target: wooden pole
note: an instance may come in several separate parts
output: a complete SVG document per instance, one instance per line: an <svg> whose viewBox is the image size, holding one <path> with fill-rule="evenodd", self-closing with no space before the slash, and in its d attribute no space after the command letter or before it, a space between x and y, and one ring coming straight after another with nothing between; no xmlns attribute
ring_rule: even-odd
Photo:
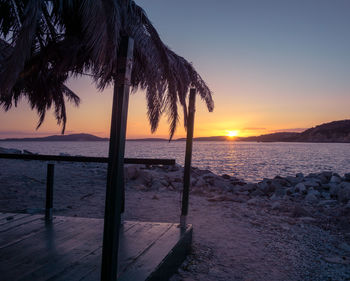
<svg viewBox="0 0 350 281"><path fill-rule="evenodd" d="M192 156L193 133L194 127L195 102L196 89L190 89L189 101L189 105L187 125L186 151L185 159L184 172L183 184L182 207L181 216L180 220L180 224L182 228L186 228L186 220L188 212L189 199L190 179L191 162Z"/></svg>
<svg viewBox="0 0 350 281"><path fill-rule="evenodd" d="M104 228L102 256L101 280L106 281L113 281L117 280L118 255L119 239L120 217L123 198L122 199L124 185L123 178L123 169L125 144L126 126L128 108L129 92L133 54L133 48L134 42L132 38L126 37L122 37L119 48L117 62L118 74L115 78L110 137L107 183L105 207Z"/></svg>
<svg viewBox="0 0 350 281"><path fill-rule="evenodd" d="M50 222L52 221L53 199L53 193L54 173L54 164L48 164L47 167L47 173L46 190L45 219L46 222Z"/></svg>

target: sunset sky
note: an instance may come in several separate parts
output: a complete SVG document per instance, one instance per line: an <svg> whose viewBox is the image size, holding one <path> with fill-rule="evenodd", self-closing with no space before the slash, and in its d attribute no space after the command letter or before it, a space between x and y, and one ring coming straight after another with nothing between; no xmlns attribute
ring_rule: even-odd
<svg viewBox="0 0 350 281"><path fill-rule="evenodd" d="M256 135L278 131L299 131L326 122L350 118L349 106L350 102L350 0L223 0L219 1L207 0L136 0L144 8L166 44L177 53L192 62L213 92L215 108L213 113L209 113L203 103L198 98L195 122L195 136L210 136L234 134L240 136ZM103 92L98 92L87 77L69 81L69 86L81 97L82 102L79 108L68 105L67 134L84 132L106 137L109 133L112 93L112 89L107 89ZM22 100L18 107L6 112L0 109L0 138L11 137L43 136L60 133L60 127L56 125L52 112L48 113L46 120L39 130L35 130L38 119L36 112L31 111L26 100ZM168 137L168 127L165 116L156 134L151 135L146 115L145 93L137 92L130 97L127 133L127 138L152 137ZM181 118L175 138L185 136Z"/></svg>

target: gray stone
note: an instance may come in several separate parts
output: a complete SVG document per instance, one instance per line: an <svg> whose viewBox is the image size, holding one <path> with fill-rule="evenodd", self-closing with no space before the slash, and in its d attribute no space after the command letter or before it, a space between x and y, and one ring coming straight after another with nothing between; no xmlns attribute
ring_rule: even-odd
<svg viewBox="0 0 350 281"><path fill-rule="evenodd" d="M305 198L305 201L309 203L314 203L318 202L318 199L316 195L311 193L312 194L307 194Z"/></svg>
<svg viewBox="0 0 350 281"><path fill-rule="evenodd" d="M349 182L350 182L350 173L346 173L344 176L344 179Z"/></svg>
<svg viewBox="0 0 350 281"><path fill-rule="evenodd" d="M127 180L132 180L136 179L139 175L139 170L137 166L138 165L125 165L124 168L124 174Z"/></svg>
<svg viewBox="0 0 350 281"><path fill-rule="evenodd" d="M341 182L341 178L339 176L335 175L333 175L330 180L330 183L340 183Z"/></svg>
<svg viewBox="0 0 350 281"><path fill-rule="evenodd" d="M273 210L280 210L281 208L281 202L277 201L276 201L272 203L271 208Z"/></svg>
<svg viewBox="0 0 350 281"><path fill-rule="evenodd" d="M310 215L308 211L306 209L299 205L296 205L293 210L292 212L292 216L295 217L306 217Z"/></svg>
<svg viewBox="0 0 350 281"><path fill-rule="evenodd" d="M311 188L309 189L307 194L310 195L316 195L314 196L318 197L320 196L320 192Z"/></svg>
<svg viewBox="0 0 350 281"><path fill-rule="evenodd" d="M347 203L350 199L350 187L344 187L346 188L342 188L338 191L337 195L338 197L338 201L342 203Z"/></svg>
<svg viewBox="0 0 350 281"><path fill-rule="evenodd" d="M334 183L331 183L329 184L330 188L329 192L331 196L336 197L338 193L339 189L340 191L340 187L339 185Z"/></svg>
<svg viewBox="0 0 350 281"><path fill-rule="evenodd" d="M247 202L248 205L256 205L261 201L257 198L251 198L253 199L249 199Z"/></svg>
<svg viewBox="0 0 350 281"><path fill-rule="evenodd" d="M303 173L297 173L296 176L298 178L303 178L304 177Z"/></svg>
<svg viewBox="0 0 350 281"><path fill-rule="evenodd" d="M275 195L279 197L284 197L282 196L286 195L286 189L282 187L280 187L276 189L274 193Z"/></svg>
<svg viewBox="0 0 350 281"><path fill-rule="evenodd" d="M314 179L310 180L312 179L309 179L303 182L303 184L307 187L318 187L320 186L319 182Z"/></svg>
<svg viewBox="0 0 350 281"><path fill-rule="evenodd" d="M328 206L333 206L339 203L338 202L337 200L322 200L320 201L319 201L318 205L321 206L327 207Z"/></svg>
<svg viewBox="0 0 350 281"><path fill-rule="evenodd" d="M341 188L350 188L350 182L342 182L340 185Z"/></svg>
<svg viewBox="0 0 350 281"><path fill-rule="evenodd" d="M304 184L303 183L299 183L294 187L295 191L296 192L300 192L298 193L304 194L308 191L307 190Z"/></svg>
<svg viewBox="0 0 350 281"><path fill-rule="evenodd" d="M330 194L329 192L321 192L321 197L327 200L330 200L331 199Z"/></svg>

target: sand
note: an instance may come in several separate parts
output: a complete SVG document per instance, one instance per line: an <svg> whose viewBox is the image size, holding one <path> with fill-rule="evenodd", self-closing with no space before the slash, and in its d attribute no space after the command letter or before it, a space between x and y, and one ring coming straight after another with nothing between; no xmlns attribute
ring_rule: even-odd
<svg viewBox="0 0 350 281"><path fill-rule="evenodd" d="M238 197L220 186L212 186L202 190L196 189L191 193L188 222L194 225L193 250L172 280L290 280L350 280L350 230L347 225L343 224L346 208L340 204L329 212L322 212L316 207L283 200L273 200L261 197L252 200L243 196ZM106 166L101 164L62 163L56 165L55 172L54 213L58 215L92 217L103 218ZM178 171L153 170L153 178L164 179L170 173L175 183L167 188L157 187L149 187L146 183L147 174L138 174L137 179L133 179L132 171L129 171L126 192L126 208L125 219L130 220L172 222L179 221L180 213L181 193L177 187L181 185ZM43 211L46 170L46 163L38 161L6 160L0 158L0 211L37 213Z"/></svg>

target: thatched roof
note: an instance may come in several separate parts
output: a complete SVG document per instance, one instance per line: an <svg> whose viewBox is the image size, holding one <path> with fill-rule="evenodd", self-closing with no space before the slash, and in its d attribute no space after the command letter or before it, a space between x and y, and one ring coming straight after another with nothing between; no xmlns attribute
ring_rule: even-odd
<svg viewBox="0 0 350 281"><path fill-rule="evenodd" d="M100 91L115 81L118 50L118 43L122 35L128 35L134 39L134 59L131 82L131 86L134 91L139 88L145 90L148 109L148 115L152 132L156 130L162 113L167 112L170 125L170 138L174 134L178 121L178 103L182 106L186 118L186 98L190 87L195 87L198 93L206 103L209 111L213 111L213 102L210 90L191 64L168 48L161 40L157 32L145 13L134 1L124 0L56 0L52 1L30 0L0 0L0 103L6 111L16 104L21 96L27 97L33 109L37 110L40 117L38 127L43 121L47 109L54 105L57 122L63 125L63 133L66 121L65 98L78 105L79 97L63 84L72 76L91 75Z"/></svg>

